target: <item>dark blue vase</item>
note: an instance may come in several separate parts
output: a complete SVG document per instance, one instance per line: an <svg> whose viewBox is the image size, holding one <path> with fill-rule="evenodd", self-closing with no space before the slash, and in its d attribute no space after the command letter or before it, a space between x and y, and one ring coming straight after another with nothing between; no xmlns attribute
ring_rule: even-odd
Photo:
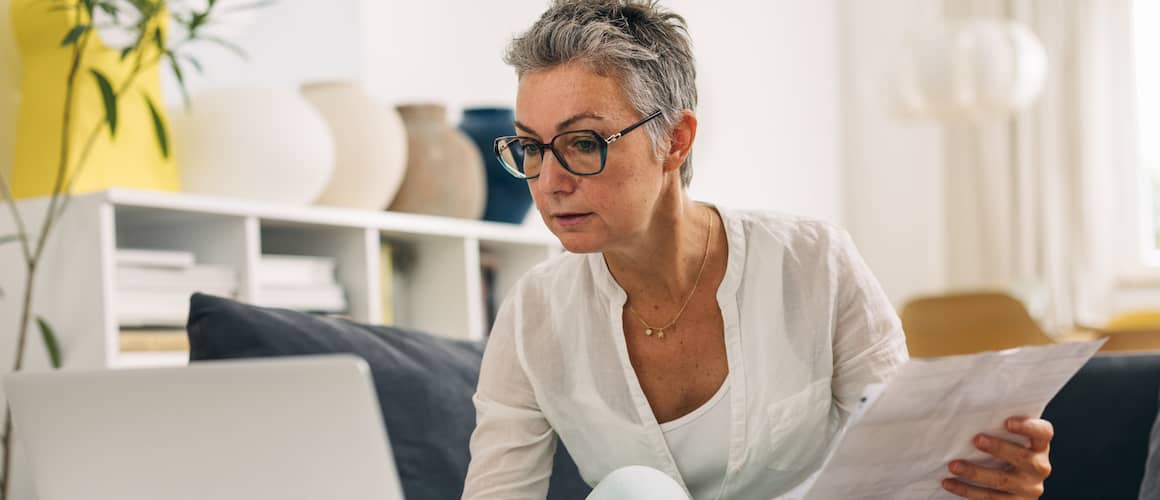
<svg viewBox="0 0 1160 500"><path fill-rule="evenodd" d="M487 187L487 200L483 220L518 224L522 223L532 203L532 199L527 182L511 176L502 166L492 150L495 137L515 135L513 110L509 108L469 108L464 110L460 129L470 137L484 158Z"/></svg>

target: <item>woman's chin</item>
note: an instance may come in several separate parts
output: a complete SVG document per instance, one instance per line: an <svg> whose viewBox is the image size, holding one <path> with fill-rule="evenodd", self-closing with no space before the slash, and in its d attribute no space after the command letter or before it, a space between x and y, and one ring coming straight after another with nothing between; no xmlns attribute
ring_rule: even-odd
<svg viewBox="0 0 1160 500"><path fill-rule="evenodd" d="M577 254L601 252L603 246L603 241L593 235L589 234L574 232L558 232L556 235L564 249L571 253Z"/></svg>

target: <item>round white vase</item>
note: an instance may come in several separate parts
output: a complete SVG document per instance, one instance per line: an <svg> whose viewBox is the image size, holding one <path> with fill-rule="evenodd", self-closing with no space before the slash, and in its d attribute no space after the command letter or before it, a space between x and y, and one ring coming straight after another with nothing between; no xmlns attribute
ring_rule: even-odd
<svg viewBox="0 0 1160 500"><path fill-rule="evenodd" d="M324 205L369 210L381 210L388 206L398 191L405 174L407 154L407 136L402 120L393 108L381 104L356 84L344 82L310 84L303 86L302 93L320 112L329 125L336 147L335 171L328 185L316 203Z"/></svg>
<svg viewBox="0 0 1160 500"><path fill-rule="evenodd" d="M276 88L234 88L213 90L193 96L189 109L175 109L172 113L175 147L184 192L244 198L261 201L308 205L319 198L331 178L335 160L335 146L327 123L313 105L295 91Z"/></svg>

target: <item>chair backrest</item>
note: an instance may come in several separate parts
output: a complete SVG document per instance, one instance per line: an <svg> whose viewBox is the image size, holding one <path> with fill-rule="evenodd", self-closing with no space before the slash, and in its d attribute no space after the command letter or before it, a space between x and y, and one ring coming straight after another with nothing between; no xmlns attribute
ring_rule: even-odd
<svg viewBox="0 0 1160 500"><path fill-rule="evenodd" d="M1160 329L1153 329L1149 330L1136 330L1106 331L1101 333L1109 340L1101 347L1100 352L1155 352L1160 351Z"/></svg>
<svg viewBox="0 0 1160 500"><path fill-rule="evenodd" d="M1055 343L1038 325L1021 302L1006 293L998 292L976 292L924 297L913 300L904 306L901 316L910 355L917 358L976 353L1032 345L1044 345Z"/></svg>
<svg viewBox="0 0 1160 500"><path fill-rule="evenodd" d="M1160 310L1138 310L1118 313L1111 318L1104 327L1109 330L1160 330Z"/></svg>

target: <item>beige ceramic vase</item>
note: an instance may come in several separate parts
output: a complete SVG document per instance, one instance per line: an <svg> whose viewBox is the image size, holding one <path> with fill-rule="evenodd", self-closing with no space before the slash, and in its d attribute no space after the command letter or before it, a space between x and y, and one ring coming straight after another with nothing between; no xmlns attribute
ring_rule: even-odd
<svg viewBox="0 0 1160 500"><path fill-rule="evenodd" d="M316 204L367 210L382 210L390 204L403 181L405 170L407 138L402 121L393 108L382 105L357 84L350 82L319 82L302 86L302 95L315 106L329 124L336 147L335 172Z"/></svg>
<svg viewBox="0 0 1160 500"><path fill-rule="evenodd" d="M462 132L448 125L445 106L437 104L399 105L398 110L403 120L408 139L408 156L405 178L389 210L394 211L473 219L479 219L484 213L486 194L482 157L469 138Z"/></svg>

